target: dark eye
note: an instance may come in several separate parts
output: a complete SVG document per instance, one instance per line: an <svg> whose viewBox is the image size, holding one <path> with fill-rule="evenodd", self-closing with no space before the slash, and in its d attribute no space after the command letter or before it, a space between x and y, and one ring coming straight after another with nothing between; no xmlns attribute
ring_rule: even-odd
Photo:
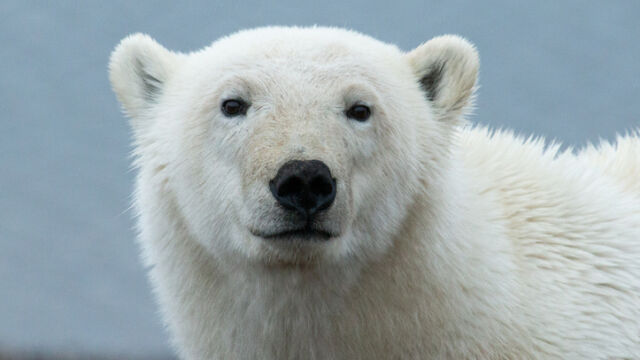
<svg viewBox="0 0 640 360"><path fill-rule="evenodd" d="M245 115L248 107L244 101L240 99L230 99L224 101L221 106L221 109L225 116L232 117L241 115Z"/></svg>
<svg viewBox="0 0 640 360"><path fill-rule="evenodd" d="M354 105L346 111L346 115L348 118L356 120L356 121L363 122L369 119L371 112L370 108L364 105Z"/></svg>

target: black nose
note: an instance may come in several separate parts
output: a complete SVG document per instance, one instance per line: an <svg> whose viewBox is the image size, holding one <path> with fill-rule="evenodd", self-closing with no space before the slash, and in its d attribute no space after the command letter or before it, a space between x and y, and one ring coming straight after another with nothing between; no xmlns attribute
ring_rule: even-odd
<svg viewBox="0 0 640 360"><path fill-rule="evenodd" d="M297 160L293 160L284 164L278 171L277 175L270 181L269 186L272 193L276 200L284 207L291 210L294 210L308 218L318 212L326 209L331 205L335 198L336 192L336 182L326 164L318 160L303 161Z"/></svg>

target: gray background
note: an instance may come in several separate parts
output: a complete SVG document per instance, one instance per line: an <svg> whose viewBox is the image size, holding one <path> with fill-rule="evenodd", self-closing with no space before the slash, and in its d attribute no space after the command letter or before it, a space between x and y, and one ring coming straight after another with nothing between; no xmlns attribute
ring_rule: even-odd
<svg viewBox="0 0 640 360"><path fill-rule="evenodd" d="M274 2L252 1L137 2L133 1L87 2L34 2L0 1L0 351L101 354L126 358L170 356L171 352L138 258L129 204L134 173L129 169L129 131L109 86L106 69L109 53L121 38L132 32L147 32L170 49L185 51L198 49L220 36L239 29L269 24L332 25L353 28L408 50L435 35L446 33L462 34L477 45L482 58L481 84L474 121L498 127L509 127L525 134L541 134L576 146L640 126L640 1L538 1L530 2L498 1L409 1L405 2L324 0L313 4L292 0Z"/></svg>

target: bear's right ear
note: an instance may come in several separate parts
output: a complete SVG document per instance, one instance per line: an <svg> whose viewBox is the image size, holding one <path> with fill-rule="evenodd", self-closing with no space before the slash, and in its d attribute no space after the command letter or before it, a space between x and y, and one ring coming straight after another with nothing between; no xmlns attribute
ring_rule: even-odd
<svg viewBox="0 0 640 360"><path fill-rule="evenodd" d="M177 66L179 55L168 50L146 35L138 33L124 38L111 54L109 66L109 76L112 87L126 114L131 118L133 128L137 127L137 123L142 114L156 101L163 90L165 83Z"/></svg>
<svg viewBox="0 0 640 360"><path fill-rule="evenodd" d="M476 84L479 64L478 54L473 45L463 38L452 35L445 35L431 39L405 55L426 97L431 103L436 116L439 120L456 121L473 102L474 93Z"/></svg>

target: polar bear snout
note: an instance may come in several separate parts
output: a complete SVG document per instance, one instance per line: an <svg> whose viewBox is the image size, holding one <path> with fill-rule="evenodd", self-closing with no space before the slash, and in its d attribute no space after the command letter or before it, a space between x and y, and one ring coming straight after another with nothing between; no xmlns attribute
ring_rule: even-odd
<svg viewBox="0 0 640 360"><path fill-rule="evenodd" d="M285 209L296 212L302 216L308 223L315 214L329 208L333 202L336 196L336 180L332 176L329 167L323 162L319 160L309 160L305 161L297 160L291 160L286 163L278 170L277 174L269 183L270 190L277 202Z"/></svg>

